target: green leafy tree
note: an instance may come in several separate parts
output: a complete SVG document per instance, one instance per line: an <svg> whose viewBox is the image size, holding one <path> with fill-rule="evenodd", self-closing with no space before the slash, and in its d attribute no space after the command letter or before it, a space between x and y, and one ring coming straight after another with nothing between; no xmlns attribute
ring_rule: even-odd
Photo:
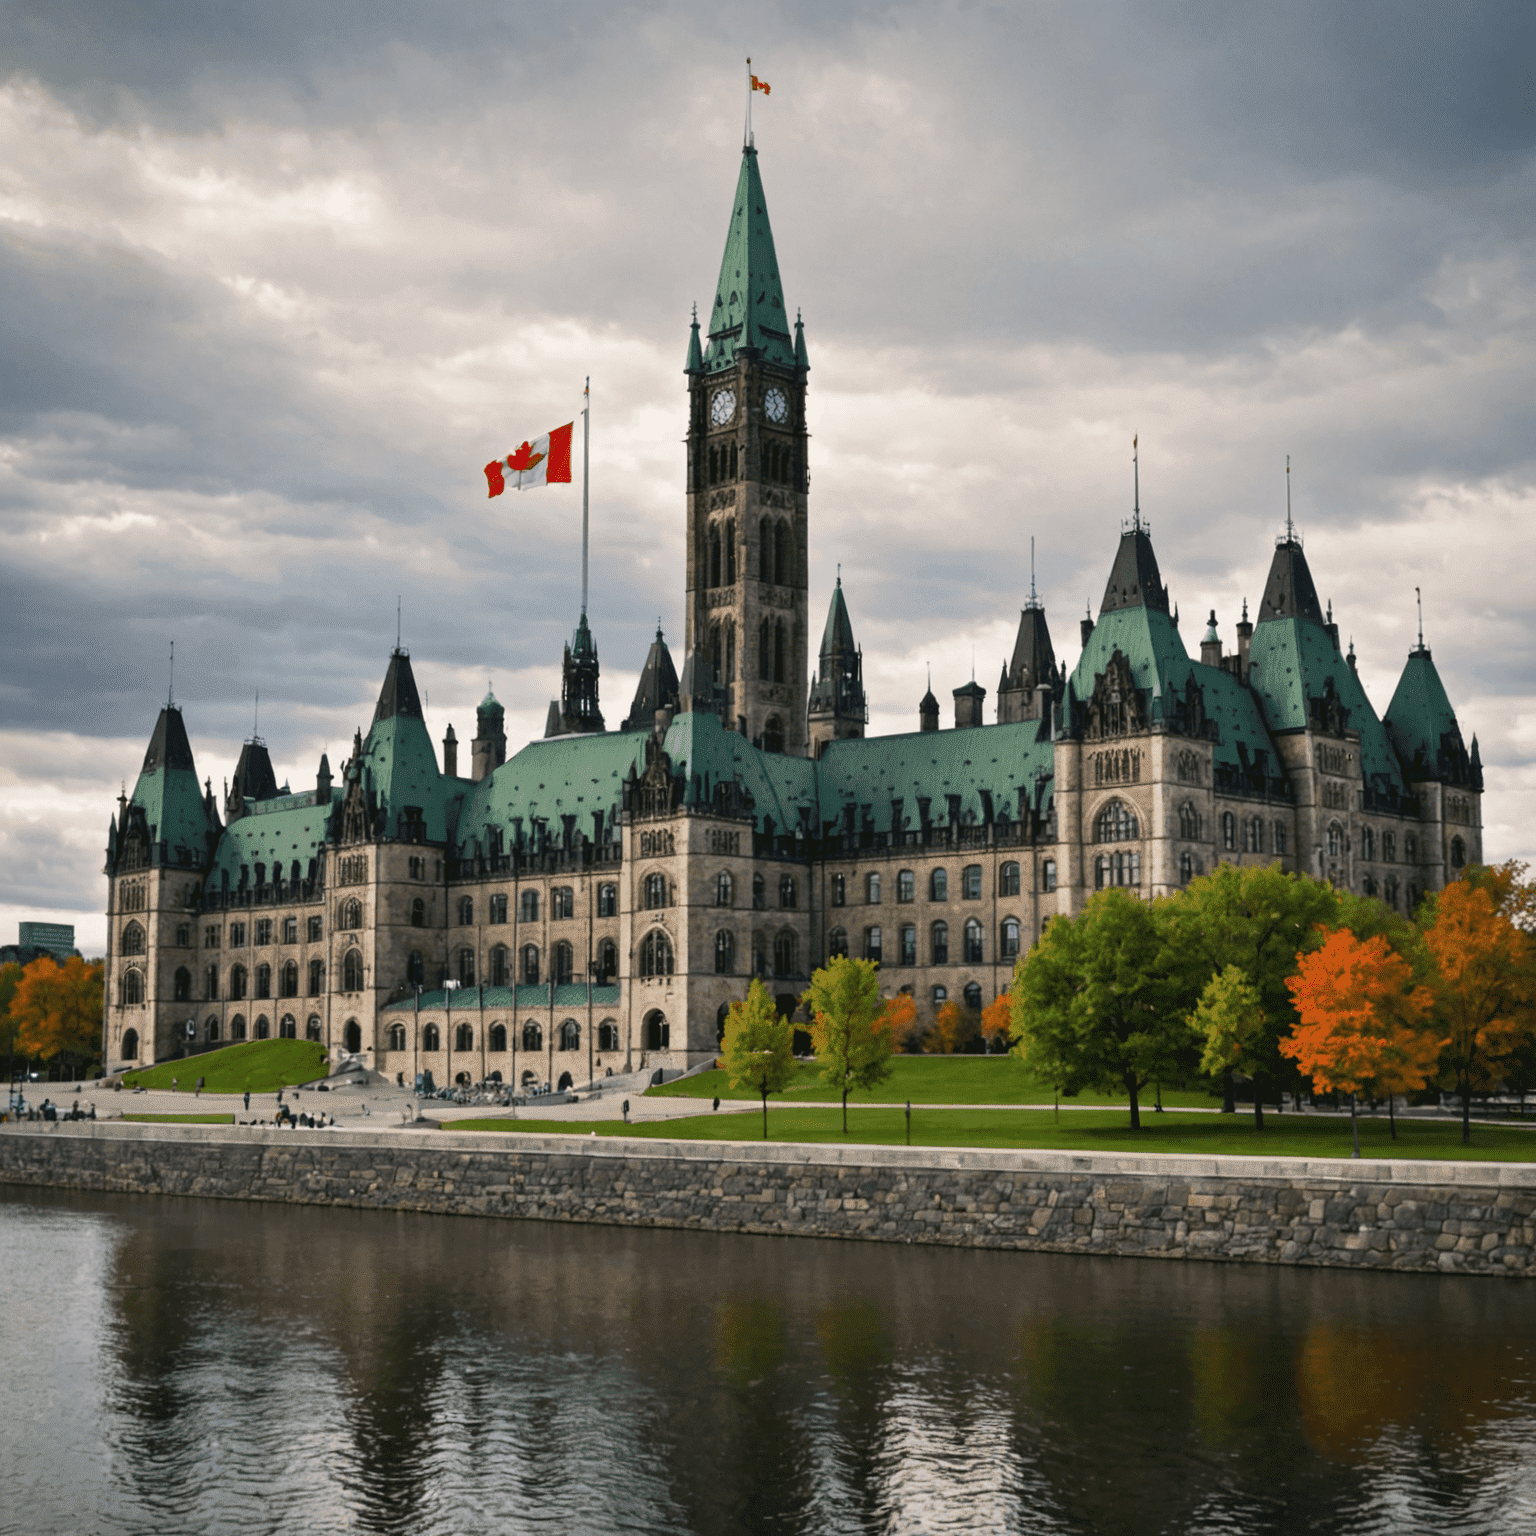
<svg viewBox="0 0 1536 1536"><path fill-rule="evenodd" d="M841 1095L844 1134L848 1132L847 1101L853 1089L870 1090L889 1076L895 1043L886 1004L880 997L876 963L839 956L814 973L802 1000L813 1015L811 1034L823 1081Z"/></svg>
<svg viewBox="0 0 1536 1536"><path fill-rule="evenodd" d="M1018 968L1010 996L1018 1052L1033 1073L1071 1093L1087 1089L1128 1093L1132 1129L1140 1129L1139 1093L1151 1080L1177 1078L1195 1062L1195 1041L1179 998L1162 908L1168 903L1147 903L1118 888L1096 894L1077 918L1056 918Z"/></svg>
<svg viewBox="0 0 1536 1536"><path fill-rule="evenodd" d="M1338 925L1339 897L1329 884L1286 873L1275 866L1235 866L1224 863L1208 876L1198 877L1166 906L1166 922L1186 1016L1194 1011L1211 979L1233 965L1257 995L1265 1026L1245 1049L1245 1070L1254 1082L1255 1127L1263 1129L1262 1080L1283 1070L1277 1041L1296 1021L1295 1005L1285 982L1295 971L1298 953L1316 946L1318 927Z"/></svg>
<svg viewBox="0 0 1536 1536"><path fill-rule="evenodd" d="M1250 1073L1257 1050L1262 1048L1265 1032L1265 1018L1257 991L1237 966L1229 965L1209 980L1190 1021L1195 1033L1203 1042L1200 1070L1215 1076L1231 1073Z"/></svg>
<svg viewBox="0 0 1536 1536"><path fill-rule="evenodd" d="M789 1019L780 1016L773 998L758 979L752 981L747 998L732 1005L726 1020L722 1058L731 1085L761 1095L763 1110L763 1139L767 1139L766 1105L768 1094L782 1092L794 1079L797 1069L792 1050L793 1027Z"/></svg>

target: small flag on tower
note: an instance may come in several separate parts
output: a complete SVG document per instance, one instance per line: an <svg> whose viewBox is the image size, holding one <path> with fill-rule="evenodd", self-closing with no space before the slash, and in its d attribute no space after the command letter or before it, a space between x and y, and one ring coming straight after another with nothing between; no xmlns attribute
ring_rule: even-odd
<svg viewBox="0 0 1536 1536"><path fill-rule="evenodd" d="M572 482L571 455L573 423L567 423L532 441L526 441L504 458L490 462L483 468L488 484L488 499L498 496L509 486L518 490L551 484Z"/></svg>

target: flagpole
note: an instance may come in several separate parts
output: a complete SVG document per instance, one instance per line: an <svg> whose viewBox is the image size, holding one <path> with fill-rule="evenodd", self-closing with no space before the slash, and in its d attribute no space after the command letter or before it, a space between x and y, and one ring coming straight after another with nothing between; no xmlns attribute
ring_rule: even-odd
<svg viewBox="0 0 1536 1536"><path fill-rule="evenodd" d="M584 389L583 426L583 493L581 613L584 618L587 612L588 592L588 561L589 504L588 495L590 417L590 377L588 376Z"/></svg>
<svg viewBox="0 0 1536 1536"><path fill-rule="evenodd" d="M751 121L752 92L751 83L751 60L749 55L746 60L747 89L746 116L744 134L744 147L750 146L752 142Z"/></svg>

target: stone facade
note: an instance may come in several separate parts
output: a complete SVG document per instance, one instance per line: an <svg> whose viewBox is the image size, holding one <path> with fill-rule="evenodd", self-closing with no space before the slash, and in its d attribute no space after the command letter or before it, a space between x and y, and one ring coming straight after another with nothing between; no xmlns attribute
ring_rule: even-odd
<svg viewBox="0 0 1536 1536"><path fill-rule="evenodd" d="M904 1148L719 1145L651 1140L430 1132L316 1132L64 1122L0 1128L0 1182L132 1193L246 1199L437 1213L1042 1251L1536 1278L1536 1168L1526 1165L1259 1160Z"/></svg>

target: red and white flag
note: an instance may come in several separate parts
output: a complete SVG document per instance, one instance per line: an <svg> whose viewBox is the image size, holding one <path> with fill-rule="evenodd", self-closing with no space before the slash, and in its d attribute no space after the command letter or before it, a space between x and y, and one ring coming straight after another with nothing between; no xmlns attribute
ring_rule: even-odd
<svg viewBox="0 0 1536 1536"><path fill-rule="evenodd" d="M509 487L520 490L550 484L571 482L571 450L574 423L567 423L532 441L524 441L513 453L485 465L484 472L488 482L488 497L496 497Z"/></svg>

